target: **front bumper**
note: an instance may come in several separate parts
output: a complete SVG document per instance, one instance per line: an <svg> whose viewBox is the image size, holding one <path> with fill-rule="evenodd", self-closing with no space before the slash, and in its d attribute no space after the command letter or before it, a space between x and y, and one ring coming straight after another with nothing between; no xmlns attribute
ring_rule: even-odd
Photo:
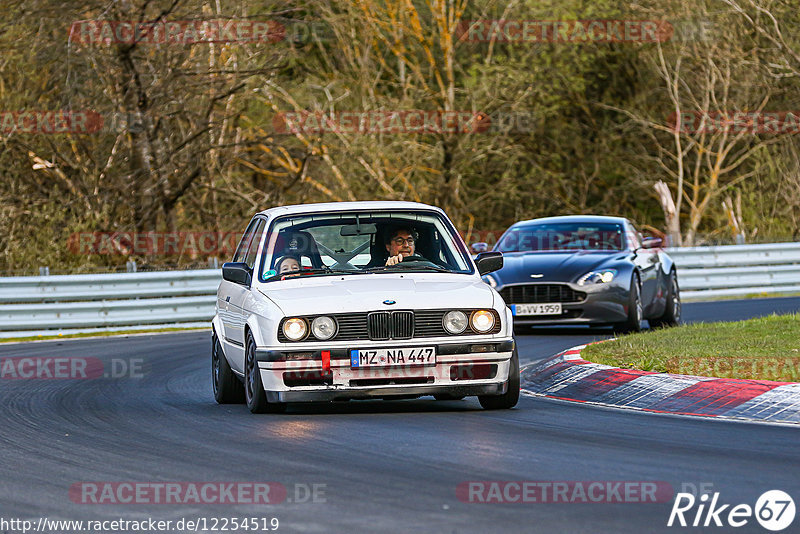
<svg viewBox="0 0 800 534"><path fill-rule="evenodd" d="M627 320L629 297L629 289L615 283L610 285L591 288L574 284L568 284L572 289L586 293L586 298L578 302L562 302L562 313L558 315L513 315L514 325L548 325L555 324L578 325L603 325ZM507 302L508 307L517 303Z"/></svg>
<svg viewBox="0 0 800 534"><path fill-rule="evenodd" d="M351 348L365 349L428 346L436 346L436 365L350 368L349 349L338 348L330 349L329 367L323 362L322 353L324 348L305 350L285 346L278 349L261 348L255 351L263 385L269 402L313 402L355 399L413 397L444 394L453 396L498 395L506 392L511 359L514 348L514 339L494 339L464 343L428 343L417 339L400 342L362 342ZM306 358L300 360L290 359L298 355Z"/></svg>

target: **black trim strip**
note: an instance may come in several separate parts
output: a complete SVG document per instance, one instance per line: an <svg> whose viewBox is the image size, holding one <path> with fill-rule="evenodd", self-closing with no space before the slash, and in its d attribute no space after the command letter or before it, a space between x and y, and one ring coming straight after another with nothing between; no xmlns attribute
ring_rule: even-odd
<svg viewBox="0 0 800 534"><path fill-rule="evenodd" d="M236 345L240 347L244 347L244 344L237 341L231 339L227 337L225 337L226 342Z"/></svg>

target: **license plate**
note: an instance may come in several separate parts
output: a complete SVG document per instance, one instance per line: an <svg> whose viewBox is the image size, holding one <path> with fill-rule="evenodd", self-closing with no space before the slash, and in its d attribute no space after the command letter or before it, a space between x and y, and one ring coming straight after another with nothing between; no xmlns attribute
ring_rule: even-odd
<svg viewBox="0 0 800 534"><path fill-rule="evenodd" d="M415 347L411 348L406 347L402 348L360 349L353 349L350 351L351 361L351 368L357 368L391 366L428 365L436 365L436 360L435 347Z"/></svg>
<svg viewBox="0 0 800 534"><path fill-rule="evenodd" d="M541 304L520 304L512 305L512 309L513 315L519 316L524 315L558 315L562 313L562 307L561 303L543 303Z"/></svg>

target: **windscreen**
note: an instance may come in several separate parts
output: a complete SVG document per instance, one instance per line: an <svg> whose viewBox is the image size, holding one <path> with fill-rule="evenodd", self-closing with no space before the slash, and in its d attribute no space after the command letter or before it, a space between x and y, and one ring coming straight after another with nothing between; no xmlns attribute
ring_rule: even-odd
<svg viewBox="0 0 800 534"><path fill-rule="evenodd" d="M504 252L541 251L566 251L589 250L617 251L622 250L625 245L623 224L611 223L541 223L539 224L529 224L513 227L506 233L495 249Z"/></svg>
<svg viewBox="0 0 800 534"><path fill-rule="evenodd" d="M312 213L275 219L269 230L260 276L261 281L273 281L301 276L324 276L329 275L417 271L471 273L473 269L463 243L447 220L435 212L393 211ZM403 255L403 260L394 265L388 265L392 253Z"/></svg>

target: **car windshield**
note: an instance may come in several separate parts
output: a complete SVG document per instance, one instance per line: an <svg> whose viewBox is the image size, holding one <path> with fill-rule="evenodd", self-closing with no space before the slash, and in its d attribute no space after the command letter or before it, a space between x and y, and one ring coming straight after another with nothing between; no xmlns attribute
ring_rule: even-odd
<svg viewBox="0 0 800 534"><path fill-rule="evenodd" d="M576 223L548 223L528 224L512 227L501 239L495 249L504 252L539 251L566 251L589 250L618 251L623 250L624 242L624 229L622 224L612 223Z"/></svg>
<svg viewBox="0 0 800 534"><path fill-rule="evenodd" d="M382 210L378 211L340 212L295 215L277 218L271 225L264 250L260 278L262 282L293 279L297 277L395 272L439 272L472 273L473 269L463 242L447 220L437 212ZM386 265L391 250L403 255L403 260L396 265Z"/></svg>

